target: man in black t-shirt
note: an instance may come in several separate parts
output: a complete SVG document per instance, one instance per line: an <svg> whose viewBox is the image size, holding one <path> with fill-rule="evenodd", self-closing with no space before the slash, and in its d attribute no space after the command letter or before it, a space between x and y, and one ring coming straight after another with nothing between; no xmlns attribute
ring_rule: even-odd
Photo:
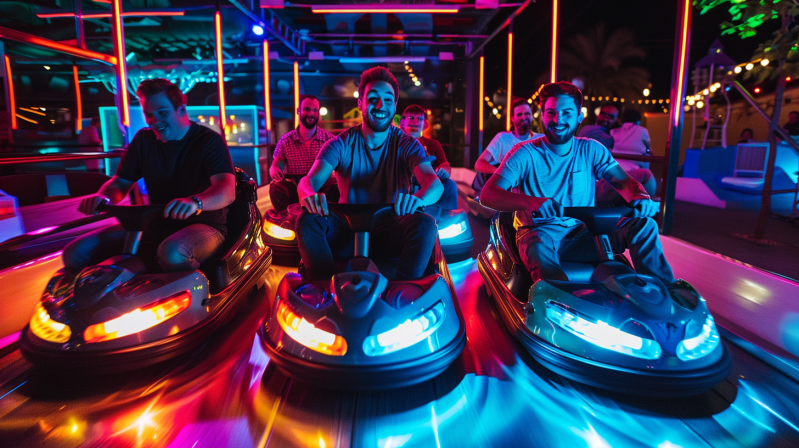
<svg viewBox="0 0 799 448"><path fill-rule="evenodd" d="M235 200L235 175L230 153L224 140L218 133L190 121L186 109L186 97L176 85L165 79L150 79L142 82L136 91L149 127L140 130L132 140L113 177L102 186L96 195L85 198L79 206L80 212L94 214L104 200L114 204L122 200L139 178L145 179L151 204L165 204L163 214L150 224L142 239L139 253L146 260L155 258L165 272L196 269L221 246L226 235L227 206ZM89 233L70 243L63 252L64 264L67 268L80 269L121 252L125 234L121 226L113 226Z"/></svg>

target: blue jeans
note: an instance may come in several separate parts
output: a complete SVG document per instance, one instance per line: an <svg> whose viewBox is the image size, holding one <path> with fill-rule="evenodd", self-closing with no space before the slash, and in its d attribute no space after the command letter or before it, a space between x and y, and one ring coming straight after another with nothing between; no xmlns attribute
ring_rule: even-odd
<svg viewBox="0 0 799 448"><path fill-rule="evenodd" d="M370 253L378 251L385 256L399 256L396 279L417 279L423 275L432 254L437 234L437 228L434 218L424 213L417 213L399 217L395 216L378 221L370 234ZM309 278L315 280L329 279L334 273L334 250L337 258L352 257L353 234L346 223L338 215L331 213L327 218L303 210L296 223L296 233L300 253Z"/></svg>
<svg viewBox="0 0 799 448"><path fill-rule="evenodd" d="M542 278L554 280L569 280L560 265L560 260L579 262L599 261L599 257L593 237L581 222L576 225L568 226L552 223L547 223L518 229L516 241L522 261L530 273L534 282ZM625 218L619 221L615 230L608 236L614 253L622 253L628 249L636 272L658 278L667 286L676 282L673 273L665 258L659 238L657 223L650 218Z"/></svg>
<svg viewBox="0 0 799 448"><path fill-rule="evenodd" d="M159 242L148 245L145 241L147 234L142 239L142 244L138 254L144 259L155 257L163 272L169 272L199 269L201 263L210 258L224 242L224 238L219 230L204 224L193 224L171 234ZM119 225L95 230L80 237L68 244L63 251L63 259L65 267L76 270L81 269L122 253L125 237L127 232Z"/></svg>
<svg viewBox="0 0 799 448"><path fill-rule="evenodd" d="M456 182L450 178L441 180L444 190L440 198L435 204L438 205L444 210L454 210L458 209L458 191Z"/></svg>

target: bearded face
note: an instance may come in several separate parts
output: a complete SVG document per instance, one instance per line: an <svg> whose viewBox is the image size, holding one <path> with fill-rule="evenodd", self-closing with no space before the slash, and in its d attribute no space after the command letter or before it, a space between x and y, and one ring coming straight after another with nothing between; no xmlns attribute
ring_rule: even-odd
<svg viewBox="0 0 799 448"><path fill-rule="evenodd" d="M388 83L384 81L372 81L364 88L364 98L359 98L359 105L362 115L364 125L375 132L385 132L391 124L396 110L396 106L393 87Z"/></svg>
<svg viewBox="0 0 799 448"><path fill-rule="evenodd" d="M298 114L300 114L300 124L307 129L313 129L318 124L319 118L319 104L318 100L307 98L302 101Z"/></svg>
<svg viewBox="0 0 799 448"><path fill-rule="evenodd" d="M531 130L532 126L533 115L530 105L525 104L514 107L512 121L517 135L522 136L529 134Z"/></svg>
<svg viewBox="0 0 799 448"><path fill-rule="evenodd" d="M561 95L548 98L544 104L542 118L543 118L544 132L549 142L558 145L567 143L573 138L578 126L583 118L574 99L566 95Z"/></svg>

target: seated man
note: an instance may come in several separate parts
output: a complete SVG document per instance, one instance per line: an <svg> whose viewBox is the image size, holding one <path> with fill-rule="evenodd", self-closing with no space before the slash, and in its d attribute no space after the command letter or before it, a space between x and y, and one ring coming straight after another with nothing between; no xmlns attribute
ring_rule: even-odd
<svg viewBox="0 0 799 448"><path fill-rule="evenodd" d="M437 202L444 188L430 164L434 157L428 156L419 142L391 124L395 113L399 87L393 75L385 67L374 67L362 73L358 89L358 103L363 119L363 124L348 129L324 145L308 175L299 181L298 190L302 206L306 209L297 220L296 228L299 250L309 279L329 279L334 273L333 243L341 244L334 250L340 250L352 237L341 230L347 227L338 216L329 214L325 194L319 191L334 171L340 193L340 202L354 204L379 203L393 204L396 215L378 222L371 233L372 242L385 245L385 252L399 254L396 279L415 279L423 275L433 250L437 233L435 220L428 214L414 213L419 207ZM408 194L412 186L412 176L416 177L421 187L414 195Z"/></svg>
<svg viewBox="0 0 799 448"><path fill-rule="evenodd" d="M186 97L176 85L165 79L156 78L142 81L136 92L149 127L137 132L122 158L114 176L99 189L98 194L83 199L78 209L85 214L94 214L101 203L108 201L113 205L122 200L138 179L144 178L149 194L150 204L166 204L162 216L154 220L143 235L139 253L145 261L156 259L161 268L165 272L196 269L223 244L226 234L227 206L235 200L235 179L233 163L225 141L217 132L190 121L186 109ZM77 270L121 253L126 233L120 225L91 232L73 241L63 250L64 267Z"/></svg>
<svg viewBox="0 0 799 448"><path fill-rule="evenodd" d="M581 261L599 260L593 238L582 223L572 218L563 218L563 206L594 206L594 181L601 178L607 180L635 210L636 217L622 219L609 237L614 253L621 253L628 248L637 272L659 278L668 287L677 286L672 271L663 254L656 223L651 218L657 211L657 206L639 183L630 178L619 166L605 147L593 140L573 136L582 119L581 108L583 95L580 90L567 81L544 85L539 92L542 108L545 137L517 144L485 186L482 199L487 206L498 210L515 212L516 240L522 260L535 282L540 279L569 280L560 265L560 260ZM519 186L520 194L507 191Z"/></svg>
<svg viewBox="0 0 799 448"><path fill-rule="evenodd" d="M282 136L277 143L273 156L273 161L269 170L271 181L269 191L271 202L276 211L286 210L289 205L300 202L297 192L297 183L301 177L307 175L319 151L324 143L335 136L317 126L319 119L319 101L314 95L302 96L297 113L300 117L300 126ZM323 192L327 194L333 202L338 202L338 192L335 185L332 181L324 187Z"/></svg>
<svg viewBox="0 0 799 448"><path fill-rule="evenodd" d="M444 190L439 201L435 205L440 206L444 210L456 210L458 207L457 203L458 195L457 184L450 178L451 172L451 167L447 159L442 147L438 141L422 136L423 130L427 128L426 114L425 109L417 105L410 105L404 111L400 123L402 130L408 135L417 139L424 147L428 155L435 157L432 166L443 186Z"/></svg>
<svg viewBox="0 0 799 448"><path fill-rule="evenodd" d="M490 175L494 173L501 162L515 144L543 136L532 132L532 125L533 115L531 105L524 99L517 99L512 102L511 109L513 126L511 132L500 132L494 137L475 163L476 176L472 186L476 192L480 191Z"/></svg>
<svg viewBox="0 0 799 448"><path fill-rule="evenodd" d="M580 129L577 134L580 137L590 138L595 140L602 144L607 148L612 150L614 146L614 142L613 138L610 134L611 130L617 122L619 111L612 103L608 103L600 107L600 111L595 125L583 125Z"/></svg>

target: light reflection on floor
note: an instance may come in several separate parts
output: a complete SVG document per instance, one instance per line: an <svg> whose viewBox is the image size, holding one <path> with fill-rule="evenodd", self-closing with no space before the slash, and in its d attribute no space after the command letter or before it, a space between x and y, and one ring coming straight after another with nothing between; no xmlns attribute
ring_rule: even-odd
<svg viewBox="0 0 799 448"><path fill-rule="evenodd" d="M467 325L468 342L464 354L445 373L434 379L406 389L355 393L332 391L295 382L273 367L253 335L269 304L264 296L220 333L197 355L132 378L62 382L30 370L16 352L0 360L0 441L11 446L235 447L460 447L555 446L592 447L799 446L799 393L796 383L733 346L733 370L728 380L703 396L676 400L649 400L598 391L557 377L537 365L508 334L485 292L474 262L450 267ZM274 289L285 268L272 267L269 274Z"/></svg>

